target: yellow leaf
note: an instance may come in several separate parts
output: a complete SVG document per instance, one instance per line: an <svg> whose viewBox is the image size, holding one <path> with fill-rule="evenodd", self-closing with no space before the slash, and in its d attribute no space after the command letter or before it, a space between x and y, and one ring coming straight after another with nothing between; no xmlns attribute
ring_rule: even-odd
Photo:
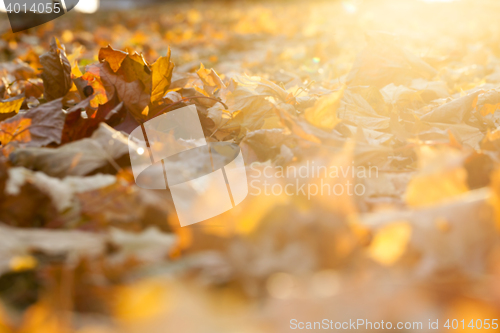
<svg viewBox="0 0 500 333"><path fill-rule="evenodd" d="M151 102L161 100L167 91L171 83L172 73L173 73L174 65L170 60L171 52L169 47L168 52L166 57L161 57L151 66L152 76L152 83Z"/></svg>
<svg viewBox="0 0 500 333"><path fill-rule="evenodd" d="M385 226L376 233L372 242L368 249L369 255L371 258L383 265L389 266L395 263L404 253L411 236L411 227L409 223L405 221L400 221Z"/></svg>
<svg viewBox="0 0 500 333"><path fill-rule="evenodd" d="M224 84L220 78L214 70L212 69L209 70L205 68L203 64L202 65L201 63L200 68L197 72L197 74L203 82L205 86L206 85L213 87L221 88L225 87Z"/></svg>
<svg viewBox="0 0 500 333"><path fill-rule="evenodd" d="M322 97L317 101L316 101L315 105L305 110L305 117L308 122L317 127L327 130L332 130L340 121L337 117L337 110L340 104L343 95L344 87L342 89L331 94Z"/></svg>
<svg viewBox="0 0 500 333"><path fill-rule="evenodd" d="M203 95L207 97L211 97L210 96L203 88L196 86L192 87L198 92Z"/></svg>
<svg viewBox="0 0 500 333"><path fill-rule="evenodd" d="M73 76L73 77L77 78L83 76L83 74L79 68L78 66L78 62L76 61L74 61L71 72Z"/></svg>
<svg viewBox="0 0 500 333"><path fill-rule="evenodd" d="M18 113L25 98L17 96L6 100L0 100L0 113L9 113L13 112Z"/></svg>

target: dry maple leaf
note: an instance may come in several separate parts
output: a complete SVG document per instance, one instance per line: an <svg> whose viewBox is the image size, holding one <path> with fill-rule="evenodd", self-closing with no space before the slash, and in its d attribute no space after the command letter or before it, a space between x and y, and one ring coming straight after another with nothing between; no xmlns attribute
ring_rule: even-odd
<svg viewBox="0 0 500 333"><path fill-rule="evenodd" d="M338 117L342 120L348 121L356 125L375 130L385 130L389 128L390 118L385 116L379 115L365 99L361 95L345 89L341 102L341 104L338 110Z"/></svg>
<svg viewBox="0 0 500 333"><path fill-rule="evenodd" d="M174 65L170 60L171 54L170 47L166 57L160 57L151 67L152 77L152 81L151 102L154 103L160 101L164 96L170 85L172 80L172 76Z"/></svg>
<svg viewBox="0 0 500 333"><path fill-rule="evenodd" d="M40 170L49 175L55 177L63 177L69 175L80 176L87 175L97 170L106 171L119 169L120 168L116 160L128 154L128 149L127 138L104 123L100 123L98 128L90 138L86 138L66 144L58 148L53 149L47 148L24 148L18 149L10 155L10 159L14 165L21 166L32 169ZM128 155L124 160L129 160Z"/></svg>
<svg viewBox="0 0 500 333"><path fill-rule="evenodd" d="M126 107L135 118L140 119L144 117L143 112L150 102L151 80L150 74L148 79L137 75L137 71L144 71L145 65L141 65L134 60L128 60L128 56L124 62L125 66L129 69L123 69L123 65L117 73L113 72L107 63L103 63L95 65L88 66L85 74L90 73L101 79L104 86L108 100L112 98L115 93L118 95L119 100L124 102ZM149 88L144 84L143 80L149 81Z"/></svg>
<svg viewBox="0 0 500 333"><path fill-rule="evenodd" d="M125 116L125 108L123 107L124 103L118 101L116 96L112 99L104 104L100 104L96 110L89 114L90 113L84 111L89 108L94 96L89 96L89 97L73 107L68 109L62 136L62 143L74 141L91 136L94 131L98 128L100 123L104 122L110 125L115 125L121 122ZM82 112L85 112L86 117L82 117Z"/></svg>
<svg viewBox="0 0 500 333"><path fill-rule="evenodd" d="M45 98L49 101L65 96L71 88L72 84L71 77L71 65L66 56L65 50L56 38L53 38L50 45L51 49L46 53L42 54L40 57L40 62L43 67L42 78L44 85L44 92Z"/></svg>
<svg viewBox="0 0 500 333"><path fill-rule="evenodd" d="M15 123L19 124L19 122L26 124L30 120L30 126L25 128L25 131L29 131L30 140L24 143L30 147L41 147L53 143L60 144L66 115L62 109L62 98L60 98L47 103L43 104L35 108L30 109L24 113L20 113L0 123L0 126L11 126Z"/></svg>
<svg viewBox="0 0 500 333"><path fill-rule="evenodd" d="M211 96L213 96L213 93L218 89L220 89L225 88L225 84L223 82L214 70L212 69L209 70L205 68L203 64L201 64L200 69L196 72L200 79L202 80L204 89Z"/></svg>
<svg viewBox="0 0 500 333"><path fill-rule="evenodd" d="M92 108L96 108L100 105L102 105L106 103L113 98L114 94L112 94L109 97L108 94L100 76L95 74L88 70L86 73L79 77L74 79L74 83L83 96L85 94L82 92L90 86L94 94L92 100L90 101L90 105Z"/></svg>
<svg viewBox="0 0 500 333"><path fill-rule="evenodd" d="M129 53L118 50L113 49L109 44L106 48L101 48L99 51L98 58L100 62L107 61L114 72L117 72L125 58L126 58L128 54Z"/></svg>

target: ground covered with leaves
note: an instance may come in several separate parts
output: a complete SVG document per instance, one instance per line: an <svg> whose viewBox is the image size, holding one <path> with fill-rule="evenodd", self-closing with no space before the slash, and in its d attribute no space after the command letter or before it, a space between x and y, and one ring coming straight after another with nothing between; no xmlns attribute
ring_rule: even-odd
<svg viewBox="0 0 500 333"><path fill-rule="evenodd" d="M7 20L0 21L0 201L0 332L289 332L291 319L306 322L325 320L421 321L425 331L429 319L440 321L440 331L447 320L496 319L500 313L500 248L498 238L500 215L500 27L495 24L500 8L494 1L427 3L416 1L365 1L308 3L174 3L152 8L85 15L72 12L57 20L21 33L10 33ZM321 166L376 168L375 175L342 172L334 177L270 177L267 181L280 185L362 185L365 190L360 194L252 193L234 209L200 224L180 228L170 192L137 188L131 171L127 138L130 132L142 123L164 113L189 105L196 106L207 141L238 143L243 153L250 180L264 181L265 170Z"/></svg>

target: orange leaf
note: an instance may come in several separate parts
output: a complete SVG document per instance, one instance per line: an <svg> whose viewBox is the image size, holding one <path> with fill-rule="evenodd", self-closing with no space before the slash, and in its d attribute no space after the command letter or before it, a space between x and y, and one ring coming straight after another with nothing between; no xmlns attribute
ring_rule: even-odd
<svg viewBox="0 0 500 333"><path fill-rule="evenodd" d="M109 44L106 48L101 48L99 51L98 58L100 62L107 61L114 72L117 72L125 58L127 57L128 53L118 50L113 49Z"/></svg>
<svg viewBox="0 0 500 333"><path fill-rule="evenodd" d="M151 66L152 72L152 84L151 103L162 99L171 83L172 73L173 73L174 65L170 60L171 53L170 48L166 57L161 57Z"/></svg>
<svg viewBox="0 0 500 333"><path fill-rule="evenodd" d="M4 122L0 123L0 141L3 146L10 142L14 140L14 139L20 142L28 142L32 139L30 133L28 129L31 124L31 119L27 118L22 118L18 120L10 122Z"/></svg>

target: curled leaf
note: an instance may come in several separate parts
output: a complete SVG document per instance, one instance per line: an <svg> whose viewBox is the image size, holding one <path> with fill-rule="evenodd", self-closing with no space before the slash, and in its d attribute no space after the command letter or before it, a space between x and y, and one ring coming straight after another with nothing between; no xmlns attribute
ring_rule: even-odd
<svg viewBox="0 0 500 333"><path fill-rule="evenodd" d="M45 98L50 101L65 96L71 88L72 84L71 77L71 65L66 56L65 50L56 38L52 38L50 51L41 55L40 58L40 62L43 66L42 79L43 81Z"/></svg>

